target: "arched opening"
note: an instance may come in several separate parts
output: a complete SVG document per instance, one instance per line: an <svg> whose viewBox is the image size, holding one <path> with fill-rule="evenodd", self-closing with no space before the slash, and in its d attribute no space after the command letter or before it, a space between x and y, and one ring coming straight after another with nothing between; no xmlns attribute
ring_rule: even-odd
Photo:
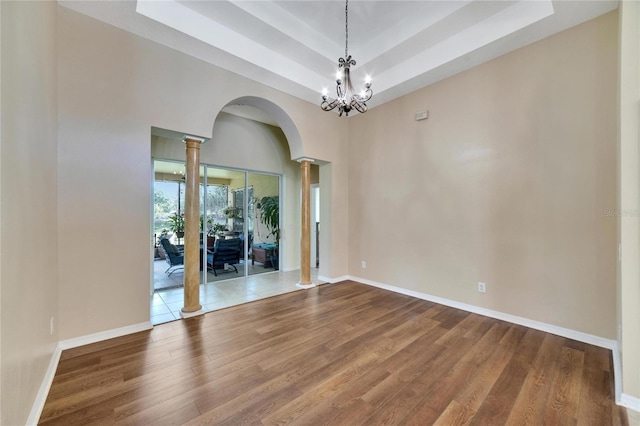
<svg viewBox="0 0 640 426"><path fill-rule="evenodd" d="M226 226L225 233L215 235L216 241L237 238L242 240L242 256L237 262L214 264L206 256L204 246L210 257L215 250L213 245L201 243L201 304L205 312L295 290L300 273L300 164L291 159L303 151L301 137L293 121L280 107L265 99L253 97L242 97L227 103L215 117L211 137L200 147L201 223L201 241L205 241L209 223ZM152 155L154 161L179 162L184 158L184 145L181 141L184 134L154 128L152 132ZM209 214L210 189L223 186L231 215L221 222L218 213ZM261 209L267 200L276 198L279 212L277 226L279 232L268 226ZM179 287L168 298L167 307L175 319L179 318ZM269 286L259 280L257 275L263 272L272 273L281 277L279 289L274 276L269 277ZM171 276L177 287L183 278L178 271ZM230 287L232 295L224 302L220 296ZM220 281L245 279L226 286ZM152 304L152 322L160 323L154 320L154 309ZM171 319L165 309L165 321ZM154 269L154 277L160 273ZM176 178L181 178L179 171Z"/></svg>
<svg viewBox="0 0 640 426"><path fill-rule="evenodd" d="M263 112L271 117L284 134L288 143L291 156L291 159L297 159L303 157L303 145L301 137L297 127L289 115L279 106L271 101L263 98L252 96L246 96L232 100L226 104L222 111L234 106L246 106L251 107Z"/></svg>

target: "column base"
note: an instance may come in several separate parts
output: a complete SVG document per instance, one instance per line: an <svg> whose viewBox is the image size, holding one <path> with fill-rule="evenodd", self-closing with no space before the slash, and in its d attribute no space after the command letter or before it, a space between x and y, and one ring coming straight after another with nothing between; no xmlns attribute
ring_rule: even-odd
<svg viewBox="0 0 640 426"><path fill-rule="evenodd" d="M202 309L201 305L200 308L198 310L190 312L186 312L181 309L180 311L180 315L183 319L185 318L189 318L199 316L204 314L206 312Z"/></svg>
<svg viewBox="0 0 640 426"><path fill-rule="evenodd" d="M315 283L303 284L300 282L299 281L296 285L296 287L303 289L308 289L316 287L318 285Z"/></svg>

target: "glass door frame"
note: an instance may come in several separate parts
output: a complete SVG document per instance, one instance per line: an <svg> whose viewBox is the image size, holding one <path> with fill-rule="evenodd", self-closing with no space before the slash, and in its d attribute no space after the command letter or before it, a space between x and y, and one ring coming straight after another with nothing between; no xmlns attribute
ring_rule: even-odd
<svg viewBox="0 0 640 426"><path fill-rule="evenodd" d="M278 178L279 216L279 226L282 230L283 217L282 210L283 199L282 195L283 191L283 178L282 174L233 167L208 164L201 162L199 167L204 169L203 173L202 194L204 199L202 204L204 210L200 212L206 220L207 207L207 189L209 176L208 169L219 169L239 172L244 174L243 216L243 260L244 272L243 277L249 277L249 228L249 219L245 216L249 214L249 199L248 195L249 183L249 174L272 176ZM203 257L201 260L204 266L201 276L201 284L206 284L208 279L207 256L207 250L203 249ZM277 271L282 263L282 242L280 238L278 242L279 248L278 266ZM206 248L206 235L203 228L203 240ZM254 232L256 226L254 222Z"/></svg>

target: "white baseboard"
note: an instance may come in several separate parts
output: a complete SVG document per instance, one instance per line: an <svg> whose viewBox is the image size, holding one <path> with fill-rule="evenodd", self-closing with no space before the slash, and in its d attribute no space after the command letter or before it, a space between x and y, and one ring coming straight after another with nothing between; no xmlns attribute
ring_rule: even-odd
<svg viewBox="0 0 640 426"><path fill-rule="evenodd" d="M617 342L613 340L541 322L472 305L467 304L398 287L381 283L358 277L353 276L349 276L349 279L358 282L398 293L403 294L470 312L516 324L557 335L563 337L605 348L613 351L617 346Z"/></svg>
<svg viewBox="0 0 640 426"><path fill-rule="evenodd" d="M51 356L50 362L33 404L27 420L26 425L37 425L41 415L52 383L55 375L62 351L59 342Z"/></svg>
<svg viewBox="0 0 640 426"><path fill-rule="evenodd" d="M33 404L26 425L36 425L41 415L56 372L59 361L63 350L69 349L118 337L138 332L153 329L151 322L144 322L120 328L92 334L62 341L58 343L53 353L47 370Z"/></svg>
<svg viewBox="0 0 640 426"><path fill-rule="evenodd" d="M640 412L640 399L622 393L621 360L619 346L617 341L537 321L475 306L390 285L385 284L354 276L349 276L348 279L376 287L403 294L485 316L524 326L531 328L607 349L612 351L615 396L616 404Z"/></svg>
<svg viewBox="0 0 640 426"><path fill-rule="evenodd" d="M620 398L620 402L617 404L627 408L633 410L637 412L640 412L640 399L626 394L622 394Z"/></svg>
<svg viewBox="0 0 640 426"><path fill-rule="evenodd" d="M622 387L622 367L620 347L618 342L616 340L615 346L612 350L613 369L614 381L615 402L617 405L621 405Z"/></svg>
<svg viewBox="0 0 640 426"><path fill-rule="evenodd" d="M132 325L110 330L79 337L61 341L59 345L63 351L64 350L73 348L110 339L152 329L153 325L149 321Z"/></svg>
<svg viewBox="0 0 640 426"><path fill-rule="evenodd" d="M354 276L347 275L333 278L318 275L318 280L332 284L343 281L350 280L451 307L516 324L612 350L616 396L616 403L627 408L640 412L640 399L621 393L621 360L617 341L533 320L471 305L403 288L385 284ZM81 346L152 329L153 327L149 321L133 325L66 340L59 342L53 353L48 367L27 421L27 425L34 425L38 422L48 394L63 350Z"/></svg>
<svg viewBox="0 0 640 426"><path fill-rule="evenodd" d="M300 270L300 266L293 266L295 267L291 267L281 268L282 273L283 272L289 272L297 270Z"/></svg>
<svg viewBox="0 0 640 426"><path fill-rule="evenodd" d="M318 275L318 281L321 281L326 283L333 284L338 282L345 281L350 279L348 275L333 278L324 276Z"/></svg>

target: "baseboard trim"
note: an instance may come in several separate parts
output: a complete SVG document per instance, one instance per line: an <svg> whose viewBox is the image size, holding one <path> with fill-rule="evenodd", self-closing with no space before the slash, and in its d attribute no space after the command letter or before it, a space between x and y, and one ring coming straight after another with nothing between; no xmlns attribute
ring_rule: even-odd
<svg viewBox="0 0 640 426"><path fill-rule="evenodd" d="M403 288L381 283L366 279L350 275L349 279L354 281L391 291L459 309L531 328L590 344L614 351L617 346L617 341L589 334L517 316L451 300Z"/></svg>
<svg viewBox="0 0 640 426"><path fill-rule="evenodd" d="M282 273L283 272L289 272L302 269L299 267L301 266L293 266L295 267L291 267L281 268Z"/></svg>
<svg viewBox="0 0 640 426"><path fill-rule="evenodd" d="M338 282L345 281L350 279L348 275L332 278L325 276L318 275L318 281L321 281L326 283L333 284Z"/></svg>
<svg viewBox="0 0 640 426"><path fill-rule="evenodd" d="M622 394L619 402L618 405L620 405L637 412L640 412L640 399L626 394Z"/></svg>
<svg viewBox="0 0 640 426"><path fill-rule="evenodd" d="M120 337L138 332L150 330L153 326L150 321L110 330L79 337L61 341L59 345L63 351L64 350L86 345L114 338Z"/></svg>
<svg viewBox="0 0 640 426"><path fill-rule="evenodd" d="M152 329L153 325L148 321L142 323L92 334L62 341L58 343L51 357L49 365L33 404L26 425L36 425L40 418L58 366L62 351L65 350L122 336Z"/></svg>
<svg viewBox="0 0 640 426"><path fill-rule="evenodd" d="M640 399L621 392L621 363L619 349L617 341L529 319L471 305L391 285L385 284L355 276L347 275L333 278L319 275L317 279L331 284L343 281L350 280L375 287L444 305L485 316L524 326L612 350L616 399L616 403L629 409L640 412ZM49 365L37 394L27 421L27 425L35 425L39 420L58 366L62 351L81 346L152 329L152 324L148 321L141 323L62 341L58 343L51 357Z"/></svg>
<svg viewBox="0 0 640 426"><path fill-rule="evenodd" d="M62 352L61 345L58 343L51 356L49 364L33 404L27 420L26 425L37 425L41 415L50 389L53 381Z"/></svg>
<svg viewBox="0 0 640 426"><path fill-rule="evenodd" d="M613 371L614 379L614 383L615 403L618 405L622 405L621 399L622 397L622 365L620 347L618 342L616 340L615 346L612 350Z"/></svg>
<svg viewBox="0 0 640 426"><path fill-rule="evenodd" d="M626 394L622 393L622 365L619 345L617 341L533 320L471 305L419 292L381 283L355 276L348 276L347 279L398 293L407 295L451 307L535 329L596 346L611 350L613 365L615 401L617 405L623 406L629 409L640 412L640 399Z"/></svg>

